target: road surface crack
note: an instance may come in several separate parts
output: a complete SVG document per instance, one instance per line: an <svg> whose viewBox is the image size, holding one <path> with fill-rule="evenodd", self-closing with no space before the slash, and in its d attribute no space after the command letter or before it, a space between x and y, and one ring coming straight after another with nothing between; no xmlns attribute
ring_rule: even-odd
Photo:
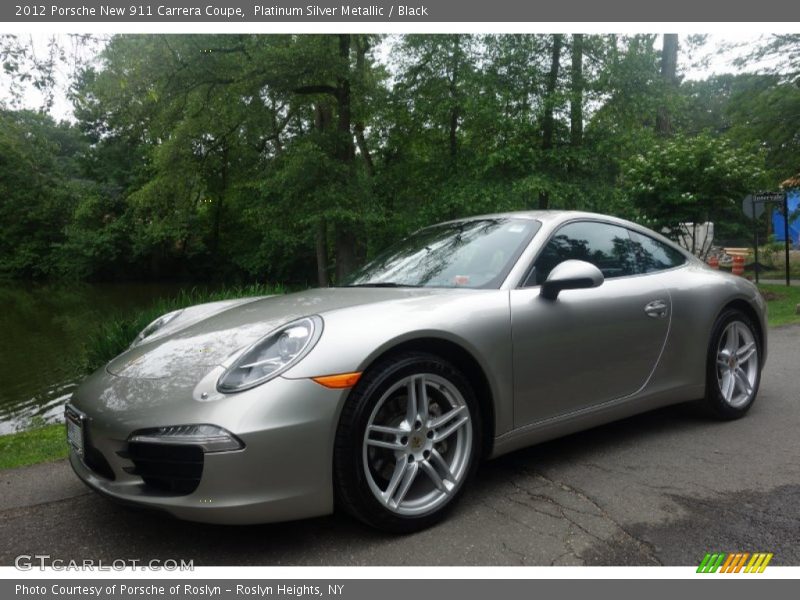
<svg viewBox="0 0 800 600"><path fill-rule="evenodd" d="M621 532L623 536L636 545L645 557L657 565L663 565L655 550L651 544L635 536L609 513L595 500L582 491L559 480L549 477L534 469L523 467L523 471L532 477L537 478L581 499L596 509L598 514L587 513L565 506L553 498L548 499L561 509L562 514L567 521L587 534L605 544L610 545L607 541L588 531L573 519L566 515L566 510L589 516L599 516L606 520ZM525 488L514 483L515 487L529 494ZM566 540L568 547L572 544ZM581 558L576 552L576 557Z"/></svg>

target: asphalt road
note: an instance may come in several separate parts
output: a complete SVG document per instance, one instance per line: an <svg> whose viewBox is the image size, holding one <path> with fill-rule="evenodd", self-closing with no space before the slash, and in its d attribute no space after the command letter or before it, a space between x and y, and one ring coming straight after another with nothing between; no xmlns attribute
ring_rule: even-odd
<svg viewBox="0 0 800 600"><path fill-rule="evenodd" d="M685 406L667 408L515 453L485 464L464 500L445 523L419 534L398 538L374 532L342 515L284 524L241 527L210 526L181 522L162 515L123 508L89 492L73 475L65 461L0 472L0 565L10 565L19 554L45 554L65 560L102 559L191 559L198 565L696 565L706 551L773 551L773 565L800 565L800 326L773 328L770 333L770 355L757 401L746 419L720 424Z"/></svg>

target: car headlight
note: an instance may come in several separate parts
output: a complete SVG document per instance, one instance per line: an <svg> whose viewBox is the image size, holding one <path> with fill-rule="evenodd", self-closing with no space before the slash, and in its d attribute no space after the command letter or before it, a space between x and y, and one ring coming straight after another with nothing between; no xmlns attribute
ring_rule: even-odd
<svg viewBox="0 0 800 600"><path fill-rule="evenodd" d="M134 340L130 347L135 347L154 334L177 317L183 312L183 308L161 316L152 322L140 332Z"/></svg>
<svg viewBox="0 0 800 600"><path fill-rule="evenodd" d="M259 385L279 375L301 360L314 346L322 333L323 321L319 316L314 315L291 322L274 331L251 346L224 372L217 382L217 390L223 393L239 392Z"/></svg>

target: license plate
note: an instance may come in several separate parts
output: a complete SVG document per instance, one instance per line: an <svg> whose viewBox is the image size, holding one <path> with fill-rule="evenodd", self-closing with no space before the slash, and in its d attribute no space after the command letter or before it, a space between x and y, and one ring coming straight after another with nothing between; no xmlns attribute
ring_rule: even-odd
<svg viewBox="0 0 800 600"><path fill-rule="evenodd" d="M78 455L83 456L84 452L84 442L83 419L74 409L67 407L65 411L65 418L67 430L67 440L70 445Z"/></svg>

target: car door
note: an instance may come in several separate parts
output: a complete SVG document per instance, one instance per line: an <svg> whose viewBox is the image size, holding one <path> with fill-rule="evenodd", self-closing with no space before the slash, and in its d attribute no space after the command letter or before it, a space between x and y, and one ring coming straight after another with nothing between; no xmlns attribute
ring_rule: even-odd
<svg viewBox="0 0 800 600"><path fill-rule="evenodd" d="M671 306L668 291L660 284L660 278L641 274L636 244L627 229L606 222L583 220L565 224L555 231L537 258L523 286L510 292L512 326L515 427L521 426L576 411L633 394L645 384L657 363L669 329ZM600 287L588 289L563 290L554 302L539 296L540 286L554 266L567 259L578 259L593 263L604 273L605 281Z"/></svg>

